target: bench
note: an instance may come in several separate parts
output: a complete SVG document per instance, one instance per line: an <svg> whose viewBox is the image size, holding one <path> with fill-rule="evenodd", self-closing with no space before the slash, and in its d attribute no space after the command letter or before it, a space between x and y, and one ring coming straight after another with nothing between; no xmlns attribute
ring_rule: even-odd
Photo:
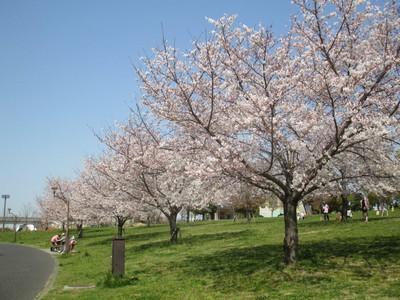
<svg viewBox="0 0 400 300"><path fill-rule="evenodd" d="M64 245L60 244L57 244L53 242L52 243L51 241L52 245L50 249L51 252L58 252L63 249Z"/></svg>

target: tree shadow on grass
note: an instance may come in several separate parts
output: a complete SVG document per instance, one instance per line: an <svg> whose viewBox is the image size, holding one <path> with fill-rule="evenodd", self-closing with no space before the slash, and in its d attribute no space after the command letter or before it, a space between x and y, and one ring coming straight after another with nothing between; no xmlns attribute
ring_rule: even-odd
<svg viewBox="0 0 400 300"><path fill-rule="evenodd" d="M344 259L351 258L355 258L362 259L366 261L373 259L373 260L392 261L399 261L400 257L400 238L397 234L392 236L387 236L359 237L361 238L353 237L351 240L347 239L337 239L321 240L317 242L307 243L300 245L300 255L303 260L308 260L319 267L323 267L330 258L343 257Z"/></svg>
<svg viewBox="0 0 400 300"><path fill-rule="evenodd" d="M244 237L248 232L248 230L242 230L244 231L228 232L222 232L214 234L191 235L180 237L178 241L178 245L181 244L189 245L200 244L207 242L218 240L223 240L226 242L231 239L236 239ZM156 237L166 237L165 240L152 241L147 243L143 243L129 247L127 252L131 252L156 249L165 248L172 246L169 239L165 232L160 232L158 233L146 234L140 235L140 239L135 240L137 241L150 240ZM134 235L130 239L134 244L136 235Z"/></svg>
<svg viewBox="0 0 400 300"><path fill-rule="evenodd" d="M179 262L174 266L183 269L195 269L198 277L208 278L212 285L219 290L238 288L248 289L250 287L255 291L265 289L265 283L272 289L276 287L278 291L282 282L304 283L318 285L322 283L328 283L338 275L331 269L340 270L345 268L350 275L359 278L371 277L374 272L380 272L376 268L398 265L400 257L400 236L391 236L388 237L355 238L351 240L345 239L321 240L300 245L300 262L287 268L283 263L283 246L274 244L262 246L220 249L211 254L205 254L197 253Z"/></svg>
<svg viewBox="0 0 400 300"><path fill-rule="evenodd" d="M96 240L87 244L86 243L86 247L93 247L106 245L110 245L112 242L113 237L112 237L109 235L105 235L105 237L100 239L96 239Z"/></svg>
<svg viewBox="0 0 400 300"><path fill-rule="evenodd" d="M125 250L127 254L133 253L133 254L144 251L145 250L152 250L166 248L171 247L171 243L166 239L167 240L162 240L153 242L145 243L131 246Z"/></svg>
<svg viewBox="0 0 400 300"><path fill-rule="evenodd" d="M238 239L243 238L250 234L250 230L246 229L245 230L235 231L227 231L215 233L205 234L191 235L191 234L183 236L182 240L181 238L181 243L193 245L194 244L202 244L206 242L215 241L221 240L226 241L233 239Z"/></svg>
<svg viewBox="0 0 400 300"><path fill-rule="evenodd" d="M223 293L229 293L233 290L248 290L250 285L255 292L258 289L263 290L267 281L267 272L269 277L273 273L281 273L280 278L284 280L282 272L283 268L283 251L282 246L274 245L264 245L262 246L220 249L211 254L207 254L197 253L187 258L174 263L171 267L181 270L191 270L183 275L185 278L192 276L209 288L211 288Z"/></svg>
<svg viewBox="0 0 400 300"><path fill-rule="evenodd" d="M86 234L85 234L83 238L78 238L83 240L88 239L94 239L107 238L107 237L111 239L114 237L117 232L116 230L115 233L111 232L109 232L101 234L91 235L90 233ZM78 234L70 234L70 236L75 236L76 238Z"/></svg>
<svg viewBox="0 0 400 300"><path fill-rule="evenodd" d="M169 234L168 230L164 231L156 232L140 233L136 233L138 232L123 234L122 238L124 238L127 242L132 243L150 240L164 237L167 242L169 238ZM96 240L88 244L88 246L93 246L106 245L113 242L112 241L112 240L117 237L115 233L114 235L108 233L106 234L99 234L95 236L94 236L90 238L96 239Z"/></svg>
<svg viewBox="0 0 400 300"><path fill-rule="evenodd" d="M145 241L153 239L161 238L165 238L168 239L169 235L169 230L165 230L165 231L154 232L140 233L135 233L127 234L124 236L125 238L130 240L131 241Z"/></svg>

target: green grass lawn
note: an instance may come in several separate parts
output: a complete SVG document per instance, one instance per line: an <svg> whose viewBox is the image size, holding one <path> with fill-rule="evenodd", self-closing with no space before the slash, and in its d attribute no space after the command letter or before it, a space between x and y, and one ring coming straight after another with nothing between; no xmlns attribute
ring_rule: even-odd
<svg viewBox="0 0 400 300"><path fill-rule="evenodd" d="M119 287L111 288L103 285L110 281L112 239L116 233L116 228L87 228L83 239L78 240L75 253L68 255L56 255L59 262L58 273L53 287L43 299L319 299L400 299L400 209L388 217L372 217L369 223L363 222L360 214L356 213L348 223L341 223L337 221L321 222L318 215L299 222L300 254L301 262L286 268L283 263L283 244L284 230L282 218L259 218L248 223L244 220L208 221L181 225L181 239L178 245L169 245L169 228L166 224L149 227L129 227L125 228L126 248L125 277ZM44 249L49 248L49 240L54 232L18 232L17 243L34 245ZM96 284L96 288L77 290L64 290L65 285ZM2 241L12 242L12 232L2 234Z"/></svg>

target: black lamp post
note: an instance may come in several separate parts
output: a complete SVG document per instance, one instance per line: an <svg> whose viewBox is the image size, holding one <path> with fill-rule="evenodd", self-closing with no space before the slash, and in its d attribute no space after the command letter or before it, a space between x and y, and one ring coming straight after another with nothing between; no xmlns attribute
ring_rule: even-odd
<svg viewBox="0 0 400 300"><path fill-rule="evenodd" d="M4 204L3 217L3 223L2 232L4 232L5 228L5 218L6 206L6 202L7 198L10 198L10 195L4 194L1 196L4 200Z"/></svg>
<svg viewBox="0 0 400 300"><path fill-rule="evenodd" d="M14 242L16 242L16 232L17 232L16 228L17 220L17 216L15 214L11 213L11 208L8 208L8 211L9 215L15 216L14 217L14 223L13 227L14 231Z"/></svg>

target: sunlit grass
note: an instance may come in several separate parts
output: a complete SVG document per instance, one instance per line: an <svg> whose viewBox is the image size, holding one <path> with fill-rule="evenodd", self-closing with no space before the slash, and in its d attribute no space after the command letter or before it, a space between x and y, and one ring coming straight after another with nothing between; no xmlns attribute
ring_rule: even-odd
<svg viewBox="0 0 400 300"><path fill-rule="evenodd" d="M56 256L60 264L56 282L44 299L373 299L400 299L400 210L386 218L375 217L368 223L363 222L360 214L355 214L354 218L345 224L337 221L321 222L317 215L299 222L300 251L301 261L289 267L283 265L283 243L284 231L282 218L252 220L249 224L246 220L197 222L189 225L181 224L181 237L179 245L169 245L168 240L169 228L166 224L149 227L128 227L125 231L126 244L125 275L124 280L119 282L110 276L111 264L112 242L117 228L85 228L85 238L79 240L76 249L77 253ZM44 249L49 248L49 240L54 232L18 232L17 243L31 244ZM64 290L65 285L96 284L96 289ZM12 242L12 233L7 233L2 236L8 242Z"/></svg>

